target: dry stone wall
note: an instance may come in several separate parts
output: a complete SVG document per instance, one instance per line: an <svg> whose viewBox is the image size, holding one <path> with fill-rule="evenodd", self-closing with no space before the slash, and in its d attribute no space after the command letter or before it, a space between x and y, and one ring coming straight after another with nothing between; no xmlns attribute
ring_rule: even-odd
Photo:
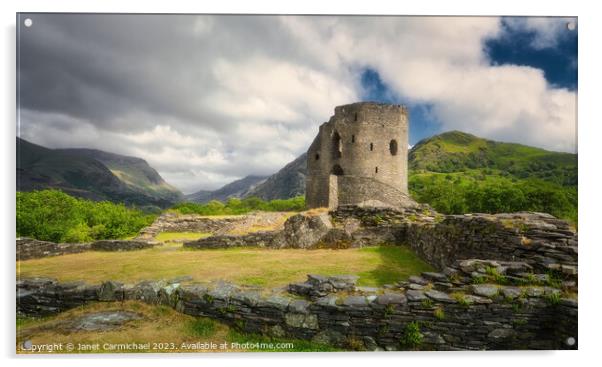
<svg viewBox="0 0 602 367"><path fill-rule="evenodd" d="M548 214L527 212L489 215L491 214L441 215L427 208L398 210L383 208L365 208L354 206L341 207L332 213L333 220L338 223L359 222L359 227L368 232L388 227L398 243L408 245L421 257L435 267L442 269L457 260L474 258L513 261L524 261L539 271L558 271L568 276L576 278L578 271L578 235L567 223Z"/></svg>
<svg viewBox="0 0 602 367"><path fill-rule="evenodd" d="M47 257L80 253L88 251L129 251L150 248L159 244L151 241L133 240L101 240L90 243L57 243L37 240L29 238L18 238L16 241L16 257L17 261L22 261Z"/></svg>
<svg viewBox="0 0 602 367"><path fill-rule="evenodd" d="M148 227L141 230L137 238L145 240L153 239L158 234L162 232L191 232L214 233L222 229L228 227L235 222L242 220L242 217L233 217L217 218L205 217L194 214L185 215L171 212L167 212L162 214Z"/></svg>
<svg viewBox="0 0 602 367"><path fill-rule="evenodd" d="M24 279L17 282L17 310L20 315L46 316L93 301L139 300L152 304L167 305L187 315L212 317L242 331L276 336L306 339L358 350L408 350L555 349L575 349L577 336L577 301L566 297L563 290L548 285L543 273L534 279L520 275L532 269L528 264L519 262L496 262L475 259L457 262L442 273L423 273L408 280L380 288L358 287L354 276L308 276L307 282L289 285L288 292L271 292L251 287L245 287L223 282L196 284L185 279L155 282L147 281L132 286L111 281L98 285L87 285L83 283L62 283L49 279ZM496 279L507 277L503 285L495 283L493 278L484 283L475 284L472 280L478 276L487 277L491 268L497 268Z"/></svg>
<svg viewBox="0 0 602 367"><path fill-rule="evenodd" d="M63 255L68 254L79 253L90 250L90 244L70 243L57 243L33 239L23 237L25 238L17 238L16 243L16 259L19 261L47 257Z"/></svg>
<svg viewBox="0 0 602 367"><path fill-rule="evenodd" d="M239 247L247 246L252 247L289 248L313 248L315 244L327 235L332 228L331 222L327 213L317 215L310 215L300 214L290 217L284 224L284 228L281 230L265 232L257 232L244 235L218 235L184 243L184 247L200 249L207 248L216 248Z"/></svg>

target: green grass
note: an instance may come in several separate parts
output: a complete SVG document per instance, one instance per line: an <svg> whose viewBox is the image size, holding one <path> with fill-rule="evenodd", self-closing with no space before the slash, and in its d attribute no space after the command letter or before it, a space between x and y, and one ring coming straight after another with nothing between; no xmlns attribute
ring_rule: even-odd
<svg viewBox="0 0 602 367"><path fill-rule="evenodd" d="M434 268L422 260L408 247L390 246L380 246L376 247L366 247L358 250L362 253L372 255L378 255L371 258L374 269L357 273L360 277L358 283L362 286L381 286L385 284L392 284L402 279L406 279L413 275L428 271L434 271Z"/></svg>
<svg viewBox="0 0 602 367"><path fill-rule="evenodd" d="M219 348L204 350L181 349L182 343L192 344L199 343L213 343L217 346L226 342L228 346L227 352L309 352L336 351L340 349L327 345L304 340L283 337L277 338L241 332L213 319L202 317L197 318L179 313L169 307L149 305L138 301L129 301L122 303L114 303L98 302L75 308L54 316L41 319L31 318L17 318L17 353L25 353L19 348L25 340L29 340L34 344L70 343L74 345L87 344L151 343L172 343L179 348L175 350L146 350L137 352L221 352ZM125 310L137 312L142 315L142 319L129 322L121 328L102 332L92 331L65 332L60 325L88 313L109 310ZM247 343L271 347L258 349L239 347ZM286 343L286 348L277 348L276 343ZM88 354L93 352L75 350L72 354L83 353ZM95 353L111 353L112 351L101 349Z"/></svg>
<svg viewBox="0 0 602 367"><path fill-rule="evenodd" d="M222 279L237 283L272 287L305 280L307 275L312 273L325 275L356 274L360 276L359 284L367 286L379 286L407 279L411 275L434 269L416 256L409 248L394 246L381 246L340 250L326 249L309 250L299 249L286 249L240 248L205 250L181 250L180 246L164 246L129 252L126 257L122 253L100 252L89 252L17 262L17 276L27 277L42 276L57 278L62 281L82 280L92 284L108 280L114 280L130 283L155 279L171 279L175 277L189 275L198 281L205 281Z"/></svg>
<svg viewBox="0 0 602 367"><path fill-rule="evenodd" d="M279 338L266 336L255 334L242 333L231 328L226 339L231 343L238 343L242 344L247 343L257 343L265 345L271 344L273 348L252 349L248 349L248 351L257 352L323 352L344 351L344 350L330 345L318 343L306 340L299 339ZM292 344L291 347L281 348L274 347L279 343L281 344Z"/></svg>
<svg viewBox="0 0 602 367"><path fill-rule="evenodd" d="M214 335L217 329L217 322L211 319L207 318L198 318L188 323L188 334L198 337L209 337Z"/></svg>
<svg viewBox="0 0 602 367"><path fill-rule="evenodd" d="M154 238L158 241L163 242L168 242L178 240L195 240L211 236L211 233L187 232L161 232Z"/></svg>

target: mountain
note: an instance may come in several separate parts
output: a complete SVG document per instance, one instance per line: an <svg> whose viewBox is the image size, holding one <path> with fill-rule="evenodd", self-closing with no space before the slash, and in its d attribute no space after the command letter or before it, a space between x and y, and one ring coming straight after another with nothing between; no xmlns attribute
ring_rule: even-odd
<svg viewBox="0 0 602 367"><path fill-rule="evenodd" d="M473 135L457 131L449 131L420 141L409 151L409 164L410 174L415 173L434 172L445 173L460 172L472 170L482 170L484 174L498 174L514 177L518 179L535 178L565 186L577 186L577 155L575 154L547 151L543 149L512 143L498 142L477 137Z"/></svg>
<svg viewBox="0 0 602 367"><path fill-rule="evenodd" d="M577 187L577 154L555 152L519 144L500 142L485 139L459 131L450 131L424 139L413 146L409 153L409 182L411 191L421 190L418 178L441 174L460 174L465 178L472 178L478 181L489 179L506 178L513 182L528 179L536 179L565 187ZM306 152L279 171L254 187L248 189L240 197L258 196L266 200L289 198L305 194ZM211 197L211 191L192 194L198 197L192 201L205 202L217 197Z"/></svg>
<svg viewBox="0 0 602 367"><path fill-rule="evenodd" d="M429 204L442 213L455 214L474 212L496 213L501 212L530 211L546 212L577 224L577 154L554 152L519 144L493 141L458 131L450 131L421 140L409 152L408 186L411 196L417 201ZM254 187L248 189L242 197L257 196L266 200L291 198L305 193L306 154L303 154L276 173ZM194 195L213 195L202 191Z"/></svg>
<svg viewBox="0 0 602 367"><path fill-rule="evenodd" d="M199 203L205 203L214 200L218 200L224 202L231 198L242 198L250 196L249 192L255 188L256 186L261 184L266 180L267 176L257 176L251 175L232 182L214 191L210 191L202 190L186 196L186 200Z"/></svg>
<svg viewBox="0 0 602 367"><path fill-rule="evenodd" d="M409 154L409 177L408 184L411 196L417 201L429 204L441 213L450 214L460 214L473 212L492 213L526 211L544 212L567 220L576 226L578 214L578 190L577 186L578 164L578 154L555 152L519 144L498 142L481 138L458 131L451 131L422 140L413 147Z"/></svg>
<svg viewBox="0 0 602 367"><path fill-rule="evenodd" d="M178 190L170 186L160 177L156 171L143 160L138 158L122 156L101 151L85 149L51 149L31 143L23 139L17 138L17 190L22 191L40 190L55 188L72 195L94 200L105 200L143 207L168 207L180 199L182 195Z"/></svg>
<svg viewBox="0 0 602 367"><path fill-rule="evenodd" d="M177 189L166 182L155 169L150 166L146 161L140 158L120 155L93 149L72 149L61 149L60 152L64 152L97 160L105 165L117 178L128 186L131 190L141 192L157 201L176 202L182 200L182 193Z"/></svg>
<svg viewBox="0 0 602 367"><path fill-rule="evenodd" d="M247 196L256 196L265 200L286 199L305 194L305 180L307 173L307 153L303 154L288 164L282 169L248 192Z"/></svg>
<svg viewBox="0 0 602 367"><path fill-rule="evenodd" d="M305 194L306 160L306 153L303 154L288 164L276 173L268 177L264 176L248 176L242 179L234 181L215 191L202 190L186 196L186 200L199 203L205 203L213 200L226 201L230 197L243 198L256 196L265 200L286 199Z"/></svg>
<svg viewBox="0 0 602 367"><path fill-rule="evenodd" d="M204 203L208 202L212 200L211 197L212 191L208 190L200 190L196 192L191 194L186 194L185 197L185 201L200 203Z"/></svg>

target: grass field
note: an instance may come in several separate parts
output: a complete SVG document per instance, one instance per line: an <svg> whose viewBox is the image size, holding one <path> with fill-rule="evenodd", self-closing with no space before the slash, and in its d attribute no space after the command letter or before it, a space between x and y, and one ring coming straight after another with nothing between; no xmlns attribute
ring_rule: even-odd
<svg viewBox="0 0 602 367"><path fill-rule="evenodd" d="M163 245L151 249L128 252L89 252L17 262L17 276L27 277L40 276L56 278L62 281L84 280L89 283L97 283L108 280L112 280L133 283L144 280L169 279L180 276L188 275L199 281L205 281L221 279L243 284L267 286L272 287L305 280L307 274L311 273L324 275L355 274L360 276L359 285L378 286L406 279L411 275L432 270L430 266L417 257L408 247L384 246L342 250L320 249L319 250L242 248L207 250L192 250L182 249L180 245Z"/></svg>
<svg viewBox="0 0 602 367"><path fill-rule="evenodd" d="M130 301L122 303L95 303L67 311L53 317L43 319L17 318L17 353L26 353L19 348L25 340L31 341L34 345L61 343L65 346L70 343L75 347L71 353L86 353L179 352L230 352L263 351L299 352L308 351L332 351L337 349L329 346L302 340L286 339L276 339L264 336L241 333L209 318L197 318L181 314L166 306L152 306L139 302ZM142 319L128 322L118 329L100 332L96 331L85 331L71 332L63 330L60 324L91 312L118 311L132 311L142 315ZM149 343L150 350L134 351L122 351L103 348L105 343L112 344L136 343L141 344ZM271 349L253 350L243 349L238 344L251 343L288 343L286 349ZM189 345L199 343L209 346L212 342L216 347L197 349L183 348L183 344ZM100 345L96 352L88 350L78 350L79 345ZM225 343L226 348L222 350L219 346Z"/></svg>

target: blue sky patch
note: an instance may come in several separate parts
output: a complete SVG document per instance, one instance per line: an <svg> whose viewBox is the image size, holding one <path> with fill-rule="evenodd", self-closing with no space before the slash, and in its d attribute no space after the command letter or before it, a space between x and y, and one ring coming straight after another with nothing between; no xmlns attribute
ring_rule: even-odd
<svg viewBox="0 0 602 367"><path fill-rule="evenodd" d="M504 29L504 35L499 38L491 39L485 42L484 49L490 59L491 65L501 65L508 64L529 66L543 70L546 80L555 87L567 88L571 90L577 90L577 50L578 34L577 30L570 31L567 29L566 33L557 39L555 46L539 49L532 47L532 43L536 36L536 32L515 29L502 22Z"/></svg>

